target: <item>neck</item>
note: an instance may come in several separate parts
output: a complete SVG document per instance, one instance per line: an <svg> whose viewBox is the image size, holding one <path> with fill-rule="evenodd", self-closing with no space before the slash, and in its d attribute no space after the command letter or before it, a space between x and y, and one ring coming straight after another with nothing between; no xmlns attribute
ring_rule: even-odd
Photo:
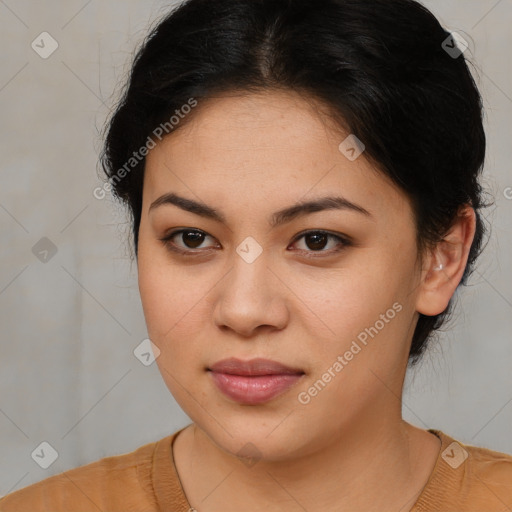
<svg viewBox="0 0 512 512"><path fill-rule="evenodd" d="M426 482L436 460L440 444L436 437L403 421L400 414L390 415L389 404L385 404L380 411L373 410L354 422L354 427L342 429L312 443L309 448L284 460L258 460L251 467L218 447L202 430L192 425L180 434L175 443L175 461L183 487L191 505L200 512L218 511L231 512L237 510L302 510L327 512L331 510L397 511L407 512L416 500Z"/></svg>

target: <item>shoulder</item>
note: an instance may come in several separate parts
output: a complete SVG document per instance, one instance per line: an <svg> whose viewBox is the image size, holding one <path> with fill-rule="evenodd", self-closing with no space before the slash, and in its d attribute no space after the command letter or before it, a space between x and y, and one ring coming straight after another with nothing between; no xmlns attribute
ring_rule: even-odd
<svg viewBox="0 0 512 512"><path fill-rule="evenodd" d="M169 443L173 436L169 436L158 441L146 444L129 453L106 457L94 462L57 474L7 495L0 499L0 512L67 512L71 511L82 512L105 510L111 512L134 510L145 512L156 510L152 486L151 474L153 455L157 445Z"/></svg>
<svg viewBox="0 0 512 512"><path fill-rule="evenodd" d="M488 448L463 443L438 430L430 430L441 438L442 444L438 459L430 479L423 491L419 506L412 510L434 510L438 507L469 512L501 512L505 510L512 510L512 455L492 450Z"/></svg>
<svg viewBox="0 0 512 512"><path fill-rule="evenodd" d="M489 489L508 497L509 501L508 506L512 506L512 455L496 451L486 448L459 443L468 454L466 471L469 476L473 477Z"/></svg>

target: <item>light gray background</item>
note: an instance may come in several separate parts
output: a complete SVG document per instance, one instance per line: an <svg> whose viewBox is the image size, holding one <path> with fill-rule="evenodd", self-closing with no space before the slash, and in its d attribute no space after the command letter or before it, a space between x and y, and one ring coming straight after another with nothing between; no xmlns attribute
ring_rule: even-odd
<svg viewBox="0 0 512 512"><path fill-rule="evenodd" d="M101 129L131 60L132 52L152 23L168 10L169 2L138 0L84 0L56 1L0 0L1 65L0 69L1 155L0 222L1 238L0 299L0 496L62 471L108 456L124 453L174 432L189 422L167 390L155 364L146 368L133 356L133 350L147 335L137 287L136 266L130 262L126 237L130 226L111 200L96 200L91 192L98 185L97 162ZM430 0L425 2L448 29L458 31L471 43L468 52L477 65L476 78L484 98L487 115L488 152L484 184L496 198L496 205L486 212L493 229L491 240L469 287L461 292L452 328L445 333L415 372L408 372L404 400L404 418L423 428L438 428L463 442L512 453L512 353L511 228L512 198L511 145L512 84L511 49L512 0ZM44 440L56 448L60 457L46 470L39 468L30 454ZM45 30L59 42L57 51L44 60L31 48L31 42ZM38 260L31 249L43 236L51 240L59 250L46 264Z"/></svg>

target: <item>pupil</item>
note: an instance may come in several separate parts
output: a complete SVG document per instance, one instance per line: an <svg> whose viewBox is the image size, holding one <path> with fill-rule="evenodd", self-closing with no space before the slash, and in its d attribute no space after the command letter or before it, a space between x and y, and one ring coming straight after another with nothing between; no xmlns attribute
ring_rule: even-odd
<svg viewBox="0 0 512 512"><path fill-rule="evenodd" d="M319 233L317 234L312 234L306 235L306 245L311 249L321 249L325 247L325 244L327 240L327 235L325 234ZM310 240L313 239L313 243L311 243L307 240Z"/></svg>
<svg viewBox="0 0 512 512"><path fill-rule="evenodd" d="M201 233L194 231L183 232L183 235L185 244L191 248L197 248L203 242L204 238L205 235ZM188 241L184 239L188 237ZM190 240L191 238L191 244L190 242L189 244Z"/></svg>

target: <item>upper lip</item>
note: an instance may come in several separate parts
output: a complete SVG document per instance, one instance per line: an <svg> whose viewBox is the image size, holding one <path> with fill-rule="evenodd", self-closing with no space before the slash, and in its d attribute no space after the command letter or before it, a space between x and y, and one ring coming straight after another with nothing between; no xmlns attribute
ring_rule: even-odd
<svg viewBox="0 0 512 512"><path fill-rule="evenodd" d="M214 372L236 375L249 376L273 375L292 374L303 374L304 371L284 365L275 361L261 358L257 358L246 361L234 358L229 358L217 362L209 367L208 369Z"/></svg>

